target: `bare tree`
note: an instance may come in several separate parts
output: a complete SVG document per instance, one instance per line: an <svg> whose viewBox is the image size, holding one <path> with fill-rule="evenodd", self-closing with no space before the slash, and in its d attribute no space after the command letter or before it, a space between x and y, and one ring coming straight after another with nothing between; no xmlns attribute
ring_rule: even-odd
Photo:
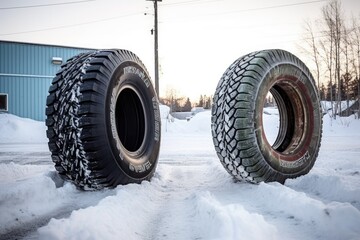
<svg viewBox="0 0 360 240"><path fill-rule="evenodd" d="M315 69L314 72L315 72L317 87L319 91L320 87L320 70L321 66L320 55L317 41L316 40L314 32L313 27L310 21L305 21L305 25L304 28L306 36L304 40L306 43L304 47L302 43L299 47L303 53L304 53L308 56L311 56L311 59L315 65ZM325 96L320 96L321 100Z"/></svg>
<svg viewBox="0 0 360 240"><path fill-rule="evenodd" d="M335 114L333 115L336 119L336 114L341 111L341 103L340 105L341 97L341 80L340 75L341 77L340 69L341 71L340 59L340 55L341 51L340 47L342 38L341 39L342 32L343 20L341 14L341 6L339 0L334 0L322 8L323 15L327 29L325 32L330 39L330 43L331 49L333 46L333 58L335 67L334 72L335 82L337 82L338 90L336 95ZM332 67L332 63L330 66ZM331 77L331 72L330 75Z"/></svg>
<svg viewBox="0 0 360 240"><path fill-rule="evenodd" d="M312 70L315 77L321 98L324 99L325 86L320 88L325 82L327 87L325 98L331 102L331 113L333 118L336 119L336 116L342 112L341 100L347 100L347 109L349 109L349 100L357 98L360 102L360 18L353 18L353 23L351 27L343 17L347 15L342 14L340 0L330 0L322 9L322 15L321 20L316 20L315 24L307 21L304 27L306 38L302 40L301 48L302 52L309 56L314 65ZM318 37L316 33L322 33ZM359 116L360 114L360 105L359 107Z"/></svg>
<svg viewBox="0 0 360 240"><path fill-rule="evenodd" d="M357 89L358 90L353 92L357 92L357 98L359 107L358 108L358 118L360 121L360 25L359 18L352 17L352 32L351 36L352 42L351 46L352 48L352 52L353 56L352 65L353 71L355 75L354 82L354 90L357 88Z"/></svg>
<svg viewBox="0 0 360 240"><path fill-rule="evenodd" d="M333 83L333 48L334 44L333 35L330 31L330 34L326 35L328 37L324 40L320 40L319 43L321 47L323 53L322 56L321 56L326 65L327 70L329 74L329 84L330 88L328 89L330 97L331 109L331 116L334 116L333 102L334 98L332 89ZM329 30L332 31L332 28Z"/></svg>
<svg viewBox="0 0 360 240"><path fill-rule="evenodd" d="M341 86L345 86L344 87L344 89L340 86L340 91L344 91L344 95L346 96L347 111L347 115L349 115L349 110L350 90L350 86L352 78L349 68L350 66L350 54L351 46L350 35L348 30L344 24L343 28L342 43L342 50L344 57L345 72L342 76L341 81ZM339 99L342 100L342 99L343 98Z"/></svg>
<svg viewBox="0 0 360 240"><path fill-rule="evenodd" d="M177 90L173 88L167 88L165 97L160 99L161 102L166 105L170 107L170 112L174 112L179 111L180 107L180 102L184 99L183 97L179 97L179 94Z"/></svg>

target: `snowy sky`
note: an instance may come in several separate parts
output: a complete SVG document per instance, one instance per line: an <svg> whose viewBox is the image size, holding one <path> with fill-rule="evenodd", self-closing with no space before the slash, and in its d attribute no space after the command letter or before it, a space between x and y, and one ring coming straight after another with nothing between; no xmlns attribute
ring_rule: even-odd
<svg viewBox="0 0 360 240"><path fill-rule="evenodd" d="M173 88L177 89L179 95L188 96L197 101L200 94L212 95L221 76L226 69L234 60L242 55L252 51L271 48L281 48L300 55L297 45L302 43L304 19L316 19L321 17L321 8L328 2L324 0L254 0L250 1L240 0L163 0L159 5L159 42L160 68L160 95L164 96L167 89ZM140 57L147 67L153 79L153 37L150 32L153 27L153 2L144 0L0 0L0 40L7 40L104 49L109 48L124 48L132 51ZM346 18L350 19L352 14L359 16L360 12L360 0L341 0L342 7ZM304 56L299 56L305 60Z"/></svg>

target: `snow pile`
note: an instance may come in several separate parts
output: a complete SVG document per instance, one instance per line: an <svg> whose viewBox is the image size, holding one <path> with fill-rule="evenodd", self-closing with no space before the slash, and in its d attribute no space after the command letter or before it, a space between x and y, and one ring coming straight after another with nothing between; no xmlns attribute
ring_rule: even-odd
<svg viewBox="0 0 360 240"><path fill-rule="evenodd" d="M197 113L190 121L187 121L187 132L196 133L208 132L209 134L211 131L211 111L209 110L205 110L205 111Z"/></svg>
<svg viewBox="0 0 360 240"><path fill-rule="evenodd" d="M0 114L0 143L34 143L34 142L38 143L47 142L46 133L46 128L45 123L29 119L17 117L17 116L9 114Z"/></svg>
<svg viewBox="0 0 360 240"><path fill-rule="evenodd" d="M55 171L52 165L20 165L13 163L8 164L0 164L0 210L1 214L0 221L0 239L4 233L10 233L9 237L14 238L11 232L17 229L27 228L28 225L35 227L39 224L40 226L50 220L50 216L56 216L60 217L66 215L69 211L94 204L96 205L99 200L107 196L112 194L112 190L95 192L85 192L77 190L73 184L63 181Z"/></svg>
<svg viewBox="0 0 360 240"><path fill-rule="evenodd" d="M160 104L160 108L162 120L162 132L165 132L178 134L201 133L205 132L210 133L211 131L211 111L209 110L197 113L195 116L188 121L186 120L179 120L174 118L169 115L169 107Z"/></svg>
<svg viewBox="0 0 360 240"><path fill-rule="evenodd" d="M11 164L0 164L0 174L1 178L0 189L0 210L1 214L0 221L0 234L9 230L15 227L18 227L32 219L54 210L63 205L64 199L67 199L67 188L75 188L69 184L65 188L56 189L54 181L48 176L49 167L40 166L24 167L13 163ZM8 178L13 175L13 182ZM31 175L29 170L33 168L33 172ZM20 176L21 173L25 173L25 176ZM2 180L4 176L5 181Z"/></svg>
<svg viewBox="0 0 360 240"><path fill-rule="evenodd" d="M200 227L202 234L202 238L207 239L238 239L241 235L241 239L251 239L255 240L272 239L280 239L276 227L266 221L262 215L255 213L248 212L241 204L231 204L225 205L217 200L209 191L195 195L196 202L195 217L197 222L202 223Z"/></svg>
<svg viewBox="0 0 360 240"><path fill-rule="evenodd" d="M360 210L360 204L354 196L360 196L360 182L358 180L360 173L356 170L348 173L349 177L338 176L334 170L330 176L325 172L314 171L303 177L295 180L287 180L287 185L292 188L298 191L306 191L312 195L327 201L325 202L330 202L334 201L343 203L350 202ZM348 182L350 178L351 182Z"/></svg>
<svg viewBox="0 0 360 240"><path fill-rule="evenodd" d="M160 104L159 106L160 110L160 114L161 118L162 121L166 119L168 119L168 118L170 114L170 108L168 106Z"/></svg>
<svg viewBox="0 0 360 240"><path fill-rule="evenodd" d="M336 102L326 101L321 101L321 105L324 112L332 111L331 110L332 108L336 108L335 107ZM352 105L356 103L356 100L349 100L349 102L345 101L341 101L340 106L341 104L341 110L343 111L347 109L349 103L349 108L353 106ZM340 110L339 108L338 111Z"/></svg>
<svg viewBox="0 0 360 240"><path fill-rule="evenodd" d="M334 119L328 114L327 114L323 116L323 134L329 136L327 135L337 136L360 136L359 131L355 131L360 129L360 120L355 118L354 114L348 117L338 117Z"/></svg>
<svg viewBox="0 0 360 240"><path fill-rule="evenodd" d="M263 113L267 115L279 115L279 112L277 107L267 107L263 109Z"/></svg>
<svg viewBox="0 0 360 240"><path fill-rule="evenodd" d="M142 239L147 237L140 234L146 230L149 220L147 216L156 211L156 205L153 198L156 197L148 190L153 189L152 184L145 182L140 185L132 184L125 187L117 187L115 196L110 196L103 199L94 207L73 211L69 218L65 219L52 219L46 227L38 229L42 239Z"/></svg>
<svg viewBox="0 0 360 240"><path fill-rule="evenodd" d="M40 166L28 165L20 165L12 162L8 164L1 164L0 176L1 182L1 183L5 183L13 181L17 181L18 182L27 178L32 177L35 175L44 173L44 171L49 170L49 166L43 166L45 165Z"/></svg>
<svg viewBox="0 0 360 240"><path fill-rule="evenodd" d="M311 226L309 230L314 234L324 239L353 239L357 236L360 236L360 211L350 204L348 204L333 202L326 204L318 200L310 198L303 192L299 192L285 186L275 183L267 184L261 183L257 191L252 192L250 196L260 202L262 202L264 208L271 209L276 215L287 214L289 219L293 219L299 225L305 228ZM270 199L272 201L266 201Z"/></svg>

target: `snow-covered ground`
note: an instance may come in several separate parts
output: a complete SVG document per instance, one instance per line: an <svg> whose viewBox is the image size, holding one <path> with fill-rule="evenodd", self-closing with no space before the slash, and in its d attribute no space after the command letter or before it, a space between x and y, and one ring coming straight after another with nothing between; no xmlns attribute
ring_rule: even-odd
<svg viewBox="0 0 360 240"><path fill-rule="evenodd" d="M312 171L306 176L286 181L285 185L274 183L262 183L257 185L234 181L222 167L214 151L210 129L210 112L199 113L189 121L165 120L167 114L162 111L162 145L157 171L152 181L93 192L78 191L72 184L62 181L54 170L47 147L44 123L23 119L7 114L0 114L0 239L179 239L343 239L360 239L360 120L356 120L352 117L333 120L324 115L323 139L319 157ZM264 116L268 136L277 134L278 116L275 109L266 109Z"/></svg>

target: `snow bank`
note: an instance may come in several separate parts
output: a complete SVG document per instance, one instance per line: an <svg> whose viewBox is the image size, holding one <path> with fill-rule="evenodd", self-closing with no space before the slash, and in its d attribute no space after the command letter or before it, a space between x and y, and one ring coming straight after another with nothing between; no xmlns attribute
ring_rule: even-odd
<svg viewBox="0 0 360 240"><path fill-rule="evenodd" d="M168 118L170 114L170 108L168 106L160 104L159 106L160 110L160 115L162 120L164 119L168 119Z"/></svg>
<svg viewBox="0 0 360 240"><path fill-rule="evenodd" d="M13 231L24 226L33 225L34 227L38 224L42 225L47 222L50 218L56 216L61 217L75 209L92 205L96 205L99 200L111 194L112 190L93 192L86 192L77 190L74 185L68 182L64 182L54 170L53 165L21 165L13 163L7 164L0 164L0 211L1 215L0 220L0 235Z"/></svg>
<svg viewBox="0 0 360 240"><path fill-rule="evenodd" d="M190 121L187 121L187 131L190 132L194 133L201 132L211 132L211 111L209 110L205 110L205 111L197 113Z"/></svg>
<svg viewBox="0 0 360 240"><path fill-rule="evenodd" d="M336 102L326 101L321 101L321 105L324 112L326 112L330 111L332 107L335 108L335 106ZM347 109L347 105L348 105L347 101L341 101L340 106L341 104L341 110L343 111ZM349 100L349 107L353 107L351 106L356 103L356 100ZM339 108L338 111L340 110Z"/></svg>
<svg viewBox="0 0 360 240"><path fill-rule="evenodd" d="M46 127L44 122L37 121L30 119L26 118L22 118L11 114L0 113L0 143L45 143L48 141L46 135ZM167 118L169 121L169 117L170 108L164 105L160 105L160 111L162 122L165 122ZM170 121L172 118L170 115Z"/></svg>
<svg viewBox="0 0 360 240"><path fill-rule="evenodd" d="M190 134L205 133L211 133L211 112L212 111L208 110L203 112L198 113L188 121L186 120L179 120L171 117L171 119L167 118L166 117L162 119L162 132L170 133L183 134L187 134L192 133ZM164 116L163 112L161 115Z"/></svg>
<svg viewBox="0 0 360 240"><path fill-rule="evenodd" d="M125 187L120 186L116 190L116 195L107 197L103 199L94 207L90 207L72 212L69 218L65 219L52 219L47 226L39 229L40 238L43 239L119 239L143 239L147 236L138 235L145 231L149 223L148 215L155 212L154 194L151 191L153 188L150 183L145 182L140 185L132 184Z"/></svg>
<svg viewBox="0 0 360 240"><path fill-rule="evenodd" d="M0 176L1 182L0 184L2 184L10 182L23 180L27 178L32 177L35 175L41 174L49 170L49 166L43 165L20 165L12 162L8 164L0 164Z"/></svg>
<svg viewBox="0 0 360 240"><path fill-rule="evenodd" d="M46 133L46 127L44 122L35 121L30 119L22 118L9 114L0 114L0 143L43 143L47 142ZM160 105L160 111L162 122L162 126L163 132L175 133L179 134L186 133L194 133L211 132L211 111L206 111L196 114L190 121L173 119L169 114L170 108L164 105ZM360 121L352 121L356 118L354 116L337 118L337 120L332 119L328 114L323 117L324 134L336 134L340 133L344 136L352 136L360 132ZM264 127L270 143L272 139L276 137L278 130L278 110L275 108L265 108L263 116L264 122ZM354 128L359 130L354 132Z"/></svg>
<svg viewBox="0 0 360 240"><path fill-rule="evenodd" d="M296 221L298 225L310 227L310 230L315 231L316 234L323 239L355 239L360 236L360 211L348 203L343 203L333 202L326 204L318 200L308 197L305 193L296 191L292 189L277 183L265 184L267 183L261 183L256 191L251 192L249 195L265 208L270 209L277 214L288 214L288 218Z"/></svg>
<svg viewBox="0 0 360 240"><path fill-rule="evenodd" d="M47 142L46 133L46 128L45 123L25 118L21 118L11 114L0 114L0 143L38 143Z"/></svg>
<svg viewBox="0 0 360 240"><path fill-rule="evenodd" d="M54 210L58 208L68 196L69 189L75 190L73 186L69 184L64 188L57 189L55 183L48 174L50 170L50 166L23 166L11 163L12 164L0 164L0 175L1 179L0 188L0 210L1 214L0 221L0 234L9 230L15 227L18 227L25 223L46 213Z"/></svg>
<svg viewBox="0 0 360 240"><path fill-rule="evenodd" d="M360 209L360 202L356 202L360 200L360 182L358 180L360 173L355 170L353 172L349 172L349 176L345 177L338 175L334 170L330 176L328 173L316 170L311 172L307 175L297 179L290 179L286 181L286 185L296 190L301 191L305 191L309 193L313 196L317 198L326 199L330 202L335 201L344 203L348 202L352 203Z"/></svg>
<svg viewBox="0 0 360 240"><path fill-rule="evenodd" d="M338 115L336 119L331 118L329 114L327 114L323 116L323 135L328 136L360 136L360 120L355 118L354 114L348 117L338 117Z"/></svg>
<svg viewBox="0 0 360 240"><path fill-rule="evenodd" d="M182 134L207 134L211 133L211 111L207 110L198 113L192 117L189 121L183 120L173 119L169 120L165 118L169 112L169 107L162 105L160 109L162 113L162 126L163 132L169 133ZM278 109L270 107L264 109L263 119L265 131L269 142L274 142L277 136L278 132L279 124L279 120Z"/></svg>
<svg viewBox="0 0 360 240"><path fill-rule="evenodd" d="M195 195L196 206L195 213L195 221L199 222L200 236L204 239L251 239L255 240L272 239L279 239L277 228L267 222L262 215L255 213L251 213L245 209L241 204L233 204L225 205L216 200L214 196L209 192L204 192Z"/></svg>

